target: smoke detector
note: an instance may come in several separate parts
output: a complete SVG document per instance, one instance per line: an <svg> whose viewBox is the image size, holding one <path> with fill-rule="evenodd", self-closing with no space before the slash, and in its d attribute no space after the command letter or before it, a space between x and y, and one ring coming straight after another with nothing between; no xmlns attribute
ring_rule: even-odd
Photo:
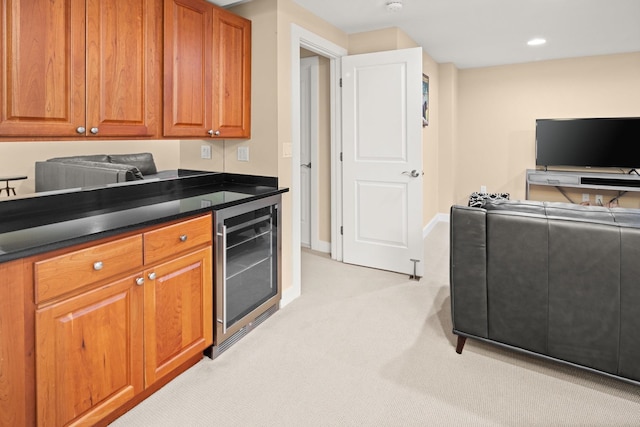
<svg viewBox="0 0 640 427"><path fill-rule="evenodd" d="M403 5L404 4L400 1L388 1L386 5L388 11L392 12L396 12L402 9Z"/></svg>

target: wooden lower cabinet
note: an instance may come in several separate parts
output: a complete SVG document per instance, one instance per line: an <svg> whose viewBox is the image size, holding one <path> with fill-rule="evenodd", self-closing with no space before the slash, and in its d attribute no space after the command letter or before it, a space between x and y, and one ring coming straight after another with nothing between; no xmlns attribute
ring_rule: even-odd
<svg viewBox="0 0 640 427"><path fill-rule="evenodd" d="M33 343L34 338L33 331L34 314L33 309L33 288L29 279L30 275L29 263L22 260L16 260L0 264L0 426L30 426L35 424L34 374Z"/></svg>
<svg viewBox="0 0 640 427"><path fill-rule="evenodd" d="M30 263L36 272L33 289L42 290L38 295L54 295L48 299L36 300L34 323L36 422L42 426L90 425L101 424L134 405L190 365L213 342L212 251L210 239L195 239L204 226L211 237L211 215L147 230L99 245L83 246L74 251L59 251L51 257L42 257ZM102 276L94 283L76 283L72 278L88 276L67 274L68 286L57 286L57 292L43 292L48 285L46 272L52 262L60 261L57 271L64 276L67 269L105 272L109 268L120 244L124 245L134 252L144 250L137 242L158 238L150 236L157 236L176 246L174 252L164 258L141 264L141 254L131 253L131 266L128 270L119 263L112 276ZM16 271L25 270L17 264ZM96 259L104 260L96 266Z"/></svg>
<svg viewBox="0 0 640 427"><path fill-rule="evenodd" d="M211 247L197 252L189 254L146 271L144 315L145 323L144 343L145 351L145 385L149 386L159 379L170 373L191 357L201 352L212 343L213 314L212 309L212 254Z"/></svg>
<svg viewBox="0 0 640 427"><path fill-rule="evenodd" d="M36 364L38 425L63 426L69 423L91 425L132 398L143 389L143 287L136 285L136 277L142 277L140 273L90 291L36 311Z"/></svg>

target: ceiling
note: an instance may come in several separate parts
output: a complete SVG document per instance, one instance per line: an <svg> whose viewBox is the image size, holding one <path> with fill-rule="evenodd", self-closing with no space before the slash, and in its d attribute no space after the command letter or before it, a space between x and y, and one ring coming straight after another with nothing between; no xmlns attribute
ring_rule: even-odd
<svg viewBox="0 0 640 427"><path fill-rule="evenodd" d="M554 59L640 51L640 0L402 0L403 8L396 12L389 12L385 7L389 0L293 0L298 4L349 34L397 26L420 45L437 63L453 63L459 68L471 68ZM533 47L527 46L527 40L539 36L548 40L545 45Z"/></svg>

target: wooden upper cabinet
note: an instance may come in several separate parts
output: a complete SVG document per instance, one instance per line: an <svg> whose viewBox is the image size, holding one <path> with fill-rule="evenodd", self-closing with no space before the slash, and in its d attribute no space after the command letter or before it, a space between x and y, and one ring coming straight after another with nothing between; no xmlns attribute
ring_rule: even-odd
<svg viewBox="0 0 640 427"><path fill-rule="evenodd" d="M161 69L160 58L161 5L159 0L63 0L54 2L7 0L3 3L2 38L0 57L1 97L0 136L48 137L123 136L157 136L159 126Z"/></svg>
<svg viewBox="0 0 640 427"><path fill-rule="evenodd" d="M214 87L214 122L222 138L249 138L251 130L251 25L250 21L221 9L216 9L214 24L214 44L216 48L215 65L216 69Z"/></svg>
<svg viewBox="0 0 640 427"><path fill-rule="evenodd" d="M162 12L159 0L87 0L87 75L86 79L87 99L87 120L86 131L91 135L95 129L98 136L153 136L159 133L161 105L161 48L160 39Z"/></svg>
<svg viewBox="0 0 640 427"><path fill-rule="evenodd" d="M251 22L202 0L165 0L164 45L164 135L181 137L250 138L251 82Z"/></svg>
<svg viewBox="0 0 640 427"><path fill-rule="evenodd" d="M1 88L0 135L36 136L55 135L75 135L77 127L85 125L85 0L63 0L54 2L6 0L2 4L0 60Z"/></svg>
<svg viewBox="0 0 640 427"><path fill-rule="evenodd" d="M164 23L164 136L190 136L203 138L209 136L208 131L212 130L212 59L213 55L212 44L212 22L213 6L201 0L165 0Z"/></svg>

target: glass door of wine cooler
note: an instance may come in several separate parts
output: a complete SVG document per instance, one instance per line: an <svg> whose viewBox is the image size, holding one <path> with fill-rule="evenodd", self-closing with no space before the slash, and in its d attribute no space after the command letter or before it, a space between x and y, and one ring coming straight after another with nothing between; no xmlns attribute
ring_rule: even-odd
<svg viewBox="0 0 640 427"><path fill-rule="evenodd" d="M280 296L278 275L279 239L278 209L279 197L277 204L269 198L222 210L217 217L217 228L218 268L216 275L216 292L217 342L219 343L254 319L262 311L276 303Z"/></svg>

